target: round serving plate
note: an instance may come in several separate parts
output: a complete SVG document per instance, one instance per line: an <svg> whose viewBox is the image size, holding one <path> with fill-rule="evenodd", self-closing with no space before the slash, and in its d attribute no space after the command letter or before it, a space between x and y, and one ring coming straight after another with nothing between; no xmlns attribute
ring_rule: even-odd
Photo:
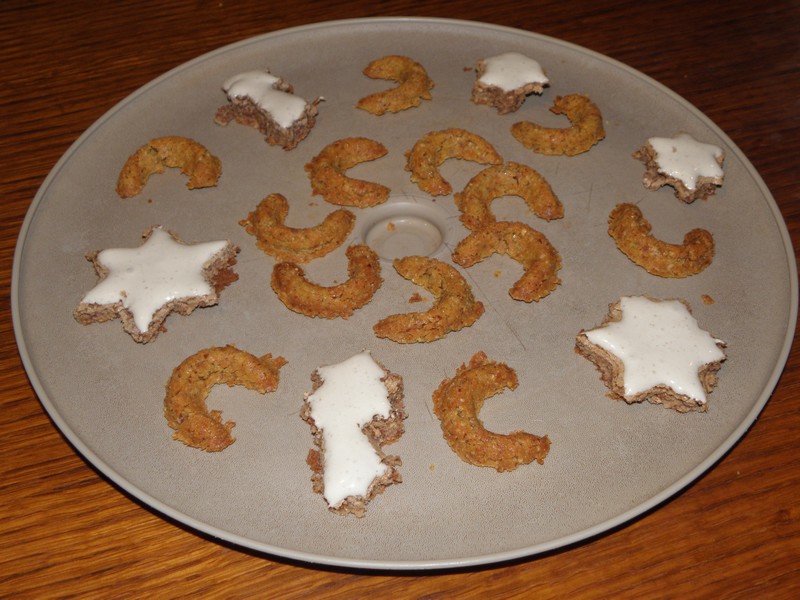
<svg viewBox="0 0 800 600"><path fill-rule="evenodd" d="M14 262L12 308L20 353L35 391L57 427L86 459L121 488L161 513L217 538L267 554L320 564L379 569L421 569L478 565L533 555L601 534L660 504L706 471L747 431L769 398L787 358L797 315L797 273L786 227L770 193L746 157L718 127L681 97L631 68L586 49L534 33L474 22L415 18L378 18L320 23L267 34L216 50L166 73L116 105L81 136L55 166L37 193L21 230ZM434 198L418 189L405 170L405 154L426 131L463 127L486 138L506 160L528 164L546 178L566 208L563 220L538 220L518 198L501 197L492 206L499 219L523 221L545 234L562 256L561 285L545 299L529 304L512 300L506 291L522 272L518 264L499 254L469 269L460 269L487 311L474 325L432 343L403 345L375 337L371 326L386 315L430 307L431 296L397 275L389 259L407 253L424 253L449 263L453 245L466 235L451 195ZM383 284L372 301L347 320L310 318L287 310L269 287L274 260L259 250L239 222L269 193L281 193L291 202L287 224L298 228L316 224L335 208L312 193L304 166L328 143L354 135L375 139L390 150L384 158L356 166L349 174L391 187L390 201L374 208L354 209L357 224L343 247L306 265L309 278L327 285L347 278L344 247L364 241L381 250ZM402 481L371 502L364 518L336 516L312 490L306 456L313 443L310 429L298 416L315 368L341 361L363 350L403 377L408 415L405 435L386 451L402 457ZM680 414L651 404L631 405L610 400L594 366L573 351L576 333L599 323L619 296L640 294L687 300L702 327L727 343L727 356L706 413ZM136 247L150 225L163 225L190 242L229 239L242 247L236 268L240 279L222 293L220 304L185 316L172 315L156 341L138 345L115 321L83 327L71 313L97 279L85 253L109 247ZM478 351L515 369L520 385L486 402L481 415L488 429L502 433L518 429L549 436L553 445L545 462L502 473L465 464L447 446L431 406L432 391ZM174 441L162 413L165 385L174 367L198 349L227 344L258 355L269 353L287 358L277 391L263 396L239 387L216 387L207 401L235 423L236 442L221 453L204 453ZM265 68L294 84L295 93L309 100L322 95L318 121L308 137L290 152L266 144L259 132L234 123L222 128L213 122L214 111L226 101L221 84L235 73ZM686 280L652 277L621 254L607 233L607 215L618 202L638 203L660 238L679 242L686 231L700 226L713 232L717 253L710 268ZM650 136L673 136L682 131L725 150L725 184L708 200L683 205L668 188L648 192L642 185L643 165L630 156ZM217 187L190 191L175 169L151 178L142 195L122 201L115 193L116 178L127 157L150 138L179 134L201 142L222 161L223 174ZM575 157L533 155L511 137L510 124L523 119L563 127L566 121L548 111L556 95L588 94L602 112L607 138L586 153ZM537 59L552 82L541 96L530 96L516 113L502 116L469 100L478 59L513 50ZM358 98L392 85L365 77L361 70L372 60L393 53L420 61L434 81L433 98L414 109L378 117L354 108ZM441 171L458 191L483 167L471 161L449 160ZM426 301L409 304L418 292Z"/></svg>

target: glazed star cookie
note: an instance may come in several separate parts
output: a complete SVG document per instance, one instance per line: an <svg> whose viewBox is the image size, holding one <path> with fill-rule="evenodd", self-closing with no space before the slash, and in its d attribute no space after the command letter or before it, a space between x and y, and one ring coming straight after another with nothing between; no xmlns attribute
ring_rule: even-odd
<svg viewBox="0 0 800 600"><path fill-rule="evenodd" d="M688 134L682 133L673 138L653 137L648 139L646 144L634 153L633 157L645 163L646 169L643 179L644 186L653 191L667 184L674 188L676 197L686 203L691 203L698 199L706 199L715 193L717 187L722 186L724 175L723 171L724 153L720 147L698 141Z"/></svg>
<svg viewBox="0 0 800 600"><path fill-rule="evenodd" d="M474 103L494 107L500 115L518 110L529 94L542 94L545 86L549 85L549 80L541 66L536 60L516 52L508 52L478 61L475 69L477 76L473 86L471 99Z"/></svg>
<svg viewBox="0 0 800 600"><path fill-rule="evenodd" d="M187 245L174 233L155 225L143 233L144 244L135 248L112 248L87 254L86 258L92 263L99 278L97 285L86 293L74 311L75 320L86 325L121 318L123 328L136 342L147 343L157 337L167 316L173 311L186 316L196 308L217 304L220 291L239 278L232 268L240 248L228 241L214 241Z"/></svg>
<svg viewBox="0 0 800 600"><path fill-rule="evenodd" d="M726 357L724 351L725 343L701 329L685 301L677 299L661 300L640 296L623 298L610 306L608 315L603 323L594 329L581 331L576 338L576 351L594 363L600 372L602 380L611 391L610 396L632 404L646 400L680 412L707 411L707 396L717 383L717 373Z"/></svg>
<svg viewBox="0 0 800 600"><path fill-rule="evenodd" d="M340 515L352 514L363 518L368 503L390 485L400 483L402 479L398 470L401 463L400 457L385 454L382 447L397 441L404 433L405 410L402 377L390 371L373 359L367 350L337 364L320 367L312 373L313 390L306 395L300 417L310 425L316 447L308 452L307 463L312 469L313 491L323 495L331 511Z"/></svg>
<svg viewBox="0 0 800 600"><path fill-rule="evenodd" d="M321 96L310 102L294 94L293 86L282 78L265 71L254 70L240 73L231 77L224 82L222 87L227 96L229 103L220 107L216 112L214 118L215 123L224 126L233 121L256 129L264 135L267 144L280 146L285 150L291 150L306 138L315 124L318 111L317 105L322 101Z"/></svg>

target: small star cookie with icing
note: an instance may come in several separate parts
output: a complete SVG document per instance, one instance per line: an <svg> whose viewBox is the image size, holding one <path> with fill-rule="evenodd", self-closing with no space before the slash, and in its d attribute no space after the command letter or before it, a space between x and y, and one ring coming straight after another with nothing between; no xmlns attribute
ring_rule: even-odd
<svg viewBox="0 0 800 600"><path fill-rule="evenodd" d="M722 185L724 177L723 166L725 156L723 150L718 146L698 141L688 134L682 133L672 138L654 137L648 139L646 144L634 153L633 157L645 164L646 170L643 176L643 184L647 189L656 190L665 185L673 186L677 198L685 203L691 203L698 199L705 199L714 194L717 188Z"/></svg>
<svg viewBox="0 0 800 600"><path fill-rule="evenodd" d="M717 382L717 373L726 357L723 350L725 343L700 328L689 307L683 300L658 300L644 296L623 297L610 306L608 315L603 323L595 329L581 331L576 338L576 351L594 363L600 372L602 380L611 391L610 396L631 404L646 400L680 412L707 411L707 397Z"/></svg>
<svg viewBox="0 0 800 600"><path fill-rule="evenodd" d="M519 109L529 94L541 95L549 84L549 80L544 70L536 60L515 52L508 52L502 54L479 60L475 68L477 76L473 84L471 99L474 103L494 107L500 115L508 114Z"/></svg>
<svg viewBox="0 0 800 600"><path fill-rule="evenodd" d="M94 288L86 293L74 311L75 320L85 325L121 318L123 328L137 342L145 343L153 340L162 329L163 322L172 311L186 316L196 308L217 304L220 291L238 279L238 275L232 270L239 248L229 241L220 241L186 244L175 233L154 225L143 232L143 244L135 248L113 248L89 253L86 257L93 265L100 279Z"/></svg>
<svg viewBox="0 0 800 600"><path fill-rule="evenodd" d="M302 140L306 138L315 124L318 111L318 105L324 98L319 97L309 102L294 94L294 87L282 78L271 74L268 70L254 70L237 74L227 79L222 85L229 102L217 109L213 119L216 124L226 127L232 120L242 125L257 129L265 138L267 144L280 146L287 151L296 147Z"/></svg>

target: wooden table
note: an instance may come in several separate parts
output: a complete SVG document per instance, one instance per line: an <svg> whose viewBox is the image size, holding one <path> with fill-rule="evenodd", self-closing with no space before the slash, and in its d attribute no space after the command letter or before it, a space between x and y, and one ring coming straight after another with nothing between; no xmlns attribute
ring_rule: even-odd
<svg viewBox="0 0 800 600"><path fill-rule="evenodd" d="M26 211L43 179L69 145L118 100L172 67L228 43L278 29L337 18L408 15L464 18L522 28L576 43L631 65L676 91L714 120L750 158L773 194L787 222L795 248L800 247L800 195L797 172L800 149L800 5L794 0L769 2L676 0L660 3L613 1L606 2L498 0L476 3L388 0L380 3L295 0L289 3L224 0L102 0L69 2L4 0L0 7L3 124L0 151L0 428L0 533L0 597L244 597L458 597L800 597L800 349L796 339L783 376L765 410L747 435L710 472L666 504L619 529L569 548L514 563L451 572L377 573L315 567L260 555L218 543L159 516L112 485L73 451L45 414L27 380L15 346L9 296L14 245Z"/></svg>

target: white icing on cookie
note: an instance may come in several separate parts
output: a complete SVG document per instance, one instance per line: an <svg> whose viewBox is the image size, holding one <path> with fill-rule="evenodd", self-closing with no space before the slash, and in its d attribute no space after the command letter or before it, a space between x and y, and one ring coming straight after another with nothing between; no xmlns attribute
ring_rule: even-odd
<svg viewBox="0 0 800 600"><path fill-rule="evenodd" d="M673 138L652 137L647 141L656 153L656 161L660 172L683 182L687 189L691 190L695 189L699 177L714 179L716 183L722 183L723 171L718 161L723 155L722 149L717 146L700 142L688 134L683 133Z"/></svg>
<svg viewBox="0 0 800 600"><path fill-rule="evenodd" d="M215 291L203 276L203 266L226 247L227 241L215 241L189 245L178 243L167 231L155 227L146 242L137 248L114 248L102 250L97 256L97 261L108 270L107 276L85 295L82 302L89 304L110 305L121 301L123 306L130 311L139 332L146 332L156 311L170 301L211 294Z"/></svg>
<svg viewBox="0 0 800 600"><path fill-rule="evenodd" d="M505 91L511 91L522 87L528 84L548 84L549 80L538 62L519 53L511 52L484 59L484 71L479 81L484 84L498 87Z"/></svg>
<svg viewBox="0 0 800 600"><path fill-rule="evenodd" d="M336 508L349 496L366 496L373 480L387 472L390 468L383 463L361 428L377 415L388 419L390 412L390 404L386 387L381 380L385 374L383 370L372 358L368 352L362 352L338 364L318 368L317 372L324 383L307 398L315 424L322 432L324 453L323 494L330 507Z"/></svg>
<svg viewBox="0 0 800 600"><path fill-rule="evenodd" d="M659 385L668 386L678 393L689 397L700 403L706 403L706 395L697 372L705 365L722 360L725 355L719 346L721 342L699 328L696 320L682 302L676 300L656 301L643 297L623 297L620 301L622 318L584 333L590 342L613 354L622 362L625 396L629 398Z"/></svg>
<svg viewBox="0 0 800 600"><path fill-rule="evenodd" d="M301 118L306 106L306 101L299 97L275 88L280 79L265 71L248 71L233 76L224 82L223 89L227 94L229 99L248 97L261 108L270 113L274 121L287 130L296 121Z"/></svg>

